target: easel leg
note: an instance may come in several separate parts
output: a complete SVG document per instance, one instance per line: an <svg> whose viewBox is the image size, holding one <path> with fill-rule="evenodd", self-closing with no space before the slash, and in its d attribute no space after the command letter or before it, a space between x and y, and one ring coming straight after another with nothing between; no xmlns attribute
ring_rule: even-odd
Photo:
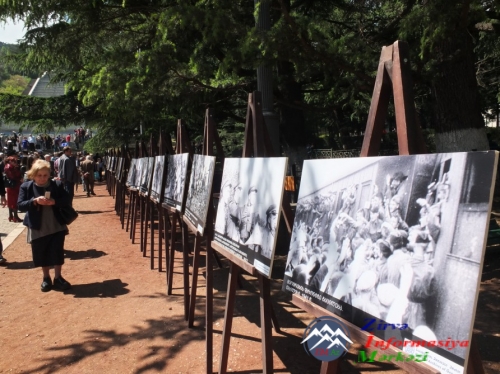
<svg viewBox="0 0 500 374"><path fill-rule="evenodd" d="M154 225L156 208L156 204L152 202L150 202L150 269L153 270L154 268Z"/></svg>
<svg viewBox="0 0 500 374"><path fill-rule="evenodd" d="M139 194L138 196L139 202L139 206L140 232L140 250L142 253L143 248L144 234L144 200Z"/></svg>
<svg viewBox="0 0 500 374"><path fill-rule="evenodd" d="M124 229L125 221L125 216L126 196L126 189L125 185L122 184L121 187L120 202L121 208L120 213L120 217L122 229Z"/></svg>
<svg viewBox="0 0 500 374"><path fill-rule="evenodd" d="M219 256L218 256L217 252L213 251L212 250L213 256L216 262L219 269L222 269L223 267L222 263Z"/></svg>
<svg viewBox="0 0 500 374"><path fill-rule="evenodd" d="M260 312L261 326L262 346L263 368L263 373L273 373L273 360L272 337L272 331L271 316L272 312L270 292L270 280L259 274L260 300Z"/></svg>
<svg viewBox="0 0 500 374"><path fill-rule="evenodd" d="M158 246L159 246L158 250L159 262L158 271L161 272L162 270L162 260L163 240L163 236L165 233L164 228L163 213L162 209L160 205L158 205L158 237L159 241Z"/></svg>
<svg viewBox="0 0 500 374"><path fill-rule="evenodd" d="M211 246L211 242L207 237L206 260L206 318L205 316L206 322L205 332L206 334L206 368L207 374L211 374L213 371L213 275L212 260L213 250Z"/></svg>
<svg viewBox="0 0 500 374"><path fill-rule="evenodd" d="M480 356L476 338L472 337L471 342L470 341L471 346L469 356L467 367L467 374L484 374L484 368Z"/></svg>
<svg viewBox="0 0 500 374"><path fill-rule="evenodd" d="M340 364L340 359L338 359L333 361L327 362L322 362L320 373L321 374L339 374L341 373Z"/></svg>
<svg viewBox="0 0 500 374"><path fill-rule="evenodd" d="M189 306L188 327L193 327L196 301L197 285L198 275L200 256L200 248L201 236L198 234L196 234L194 246L193 271L192 278L192 282Z"/></svg>
<svg viewBox="0 0 500 374"><path fill-rule="evenodd" d="M183 264L183 272L184 294L184 304L185 320L188 322L190 297L189 296L190 292L189 285L189 259L188 232L188 228L186 224L181 220L179 215L180 224L182 231L182 242Z"/></svg>
<svg viewBox="0 0 500 374"><path fill-rule="evenodd" d="M134 200L133 207L131 232L130 233L130 237L133 245L134 243L135 245L135 235L137 220L137 215L138 203L136 194L134 191Z"/></svg>
<svg viewBox="0 0 500 374"><path fill-rule="evenodd" d="M172 293L173 273L175 253L176 229L177 231L177 219L176 214L172 214L171 236L170 247L168 255L169 256L167 272L167 295L171 295Z"/></svg>
<svg viewBox="0 0 500 374"><path fill-rule="evenodd" d="M133 195L132 191L130 191L129 196L129 202L127 214L126 232L129 232L129 227L130 223L131 215L133 208Z"/></svg>
<svg viewBox="0 0 500 374"><path fill-rule="evenodd" d="M227 367L229 350L229 346L231 334L234 309L234 305L236 293L236 285L238 277L239 271L238 266L231 262L227 291L225 312L224 325L222 337L222 344L220 358L219 370L219 374L225 374L227 371Z"/></svg>
<svg viewBox="0 0 500 374"><path fill-rule="evenodd" d="M143 242L142 247L143 257L146 257L147 246L148 240L148 231L150 212L151 208L150 203L147 197L144 197L145 211L144 217L145 215L144 229Z"/></svg>

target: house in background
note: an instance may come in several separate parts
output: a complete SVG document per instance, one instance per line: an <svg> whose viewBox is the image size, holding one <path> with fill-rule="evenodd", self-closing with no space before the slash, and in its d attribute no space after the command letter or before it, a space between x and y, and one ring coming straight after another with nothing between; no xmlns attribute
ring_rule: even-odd
<svg viewBox="0 0 500 374"><path fill-rule="evenodd" d="M65 91L64 82L52 83L50 81L51 78L49 72L44 72L41 77L31 80L26 88L22 94L25 95L37 97L55 97L64 95Z"/></svg>

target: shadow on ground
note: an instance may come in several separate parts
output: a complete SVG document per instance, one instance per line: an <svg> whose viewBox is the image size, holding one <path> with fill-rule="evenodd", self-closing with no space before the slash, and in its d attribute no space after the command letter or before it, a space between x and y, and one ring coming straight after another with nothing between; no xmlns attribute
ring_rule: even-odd
<svg viewBox="0 0 500 374"><path fill-rule="evenodd" d="M64 251L65 257L66 259L73 260L81 260L98 258L107 255L107 253L106 252L94 249L90 249L79 251L74 251L65 249Z"/></svg>
<svg viewBox="0 0 500 374"><path fill-rule="evenodd" d="M124 295L130 292L126 287L128 284L123 282L119 279L114 279L112 280L108 280L101 282L97 282L85 284L73 284L71 289L64 291L64 294L72 295L76 298L114 298L119 296Z"/></svg>
<svg viewBox="0 0 500 374"><path fill-rule="evenodd" d="M146 323L146 327L135 326L133 333L119 333L113 330L93 330L85 331L81 342L62 346L47 348L52 357L42 360L35 369L23 371L26 373L49 374L79 362L84 359L92 359L92 357L115 347L124 347L133 342L144 341L146 345L154 338L161 338L164 343L148 347L149 353L137 358L141 363L141 367L129 372L138 374L150 371L166 372L169 359L175 356L193 340L203 338L203 334L198 331L186 328L183 316L178 316L161 319L150 319L137 323L142 325Z"/></svg>

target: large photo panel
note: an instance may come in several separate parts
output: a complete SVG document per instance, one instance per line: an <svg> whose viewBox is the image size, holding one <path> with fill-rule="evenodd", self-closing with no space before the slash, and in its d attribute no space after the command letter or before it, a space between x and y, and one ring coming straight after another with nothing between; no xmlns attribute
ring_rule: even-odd
<svg viewBox="0 0 500 374"><path fill-rule="evenodd" d="M153 177L152 181L151 190L151 199L157 203L159 203L161 199L162 193L162 184L164 179L165 163L165 155L155 157Z"/></svg>
<svg viewBox="0 0 500 374"><path fill-rule="evenodd" d="M276 233L279 221L286 168L287 158L225 158L220 194L215 227L215 241L227 250L251 264L260 272L269 278L271 273L276 242Z"/></svg>
<svg viewBox="0 0 500 374"><path fill-rule="evenodd" d="M182 153L184 154L168 155L167 176L164 192L163 206L174 208L178 211L181 212L183 208L184 198L187 176L189 157L189 153Z"/></svg>
<svg viewBox="0 0 500 374"><path fill-rule="evenodd" d="M462 373L466 367L480 283L498 153L481 152L345 159L313 160L304 163L289 253L286 266L283 290L300 295L398 347L410 353L417 342L425 342L424 351L429 352L427 363L445 372Z"/></svg>
<svg viewBox="0 0 500 374"><path fill-rule="evenodd" d="M126 186L132 188L136 187L134 185L136 176L137 168L136 164L138 159L134 158L132 159L131 160L129 170L127 177Z"/></svg>
<svg viewBox="0 0 500 374"><path fill-rule="evenodd" d="M144 170L147 170L147 159L148 158L145 157L137 159L136 166L136 170L135 177L133 185L135 189L139 189L141 185L142 175Z"/></svg>
<svg viewBox="0 0 500 374"><path fill-rule="evenodd" d="M191 170L190 182L189 186L184 215L188 221L196 227L198 232L203 235L206 223L208 208L210 201L210 195L212 191L212 186L215 164L215 157L211 156L206 156L195 154L193 157L193 164Z"/></svg>
<svg viewBox="0 0 500 374"><path fill-rule="evenodd" d="M148 196L150 190L153 173L155 158L153 157L147 157L144 162L141 177L141 182L139 192L144 195Z"/></svg>

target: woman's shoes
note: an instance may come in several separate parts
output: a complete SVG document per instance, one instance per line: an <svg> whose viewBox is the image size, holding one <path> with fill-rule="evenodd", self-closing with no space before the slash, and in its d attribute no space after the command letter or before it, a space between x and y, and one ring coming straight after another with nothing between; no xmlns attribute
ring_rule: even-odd
<svg viewBox="0 0 500 374"><path fill-rule="evenodd" d="M14 222L19 223L23 221L18 217L14 217L12 220L12 222Z"/></svg>
<svg viewBox="0 0 500 374"><path fill-rule="evenodd" d="M11 222L13 221L13 217L9 217L8 219L10 223Z"/></svg>

